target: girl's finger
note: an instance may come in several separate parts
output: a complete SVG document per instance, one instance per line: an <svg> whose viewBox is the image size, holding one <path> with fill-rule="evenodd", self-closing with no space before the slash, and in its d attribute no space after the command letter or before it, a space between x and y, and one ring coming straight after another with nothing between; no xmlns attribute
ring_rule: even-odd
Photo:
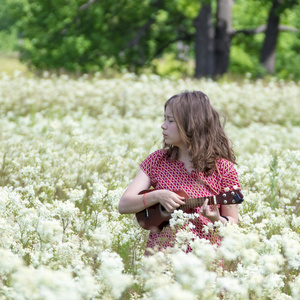
<svg viewBox="0 0 300 300"><path fill-rule="evenodd" d="M202 206L203 210L206 210L207 209L208 199L206 199Z"/></svg>
<svg viewBox="0 0 300 300"><path fill-rule="evenodd" d="M201 207L200 211L202 215L206 215L207 206L208 202L208 200L207 198Z"/></svg>
<svg viewBox="0 0 300 300"><path fill-rule="evenodd" d="M218 209L217 206L218 205L213 205L211 210L214 211L216 211Z"/></svg>

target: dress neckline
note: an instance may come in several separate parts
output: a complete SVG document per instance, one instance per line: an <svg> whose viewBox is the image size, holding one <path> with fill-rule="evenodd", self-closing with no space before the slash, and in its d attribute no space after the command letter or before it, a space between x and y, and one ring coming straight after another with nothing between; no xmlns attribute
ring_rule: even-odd
<svg viewBox="0 0 300 300"><path fill-rule="evenodd" d="M175 161L187 174L191 176L198 173L195 171L197 170L193 169L189 172L189 171L186 167L183 161L179 160L175 160Z"/></svg>

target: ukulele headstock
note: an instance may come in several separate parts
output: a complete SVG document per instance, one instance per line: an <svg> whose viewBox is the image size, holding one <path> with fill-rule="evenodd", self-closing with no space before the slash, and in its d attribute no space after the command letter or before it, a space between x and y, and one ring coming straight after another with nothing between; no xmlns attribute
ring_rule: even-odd
<svg viewBox="0 0 300 300"><path fill-rule="evenodd" d="M225 192L219 195L218 203L222 205L231 204L239 204L243 202L244 201L243 196L243 195L240 190L236 189L238 190L228 191L230 192Z"/></svg>

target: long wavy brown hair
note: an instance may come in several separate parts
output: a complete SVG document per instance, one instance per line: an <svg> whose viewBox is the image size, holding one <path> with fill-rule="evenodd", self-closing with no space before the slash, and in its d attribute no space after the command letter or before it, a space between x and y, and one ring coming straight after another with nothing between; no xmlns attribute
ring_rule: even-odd
<svg viewBox="0 0 300 300"><path fill-rule="evenodd" d="M186 91L180 94L172 96L165 104L165 111L167 106L171 109L182 139L187 146L191 161L194 167L197 172L204 172L209 174L216 169L216 159L224 158L234 163L236 159L233 150L221 124L219 114L212 106L207 95L200 91ZM169 154L168 159L172 161L178 159L179 150L178 147L172 145L164 144L164 149L168 149Z"/></svg>

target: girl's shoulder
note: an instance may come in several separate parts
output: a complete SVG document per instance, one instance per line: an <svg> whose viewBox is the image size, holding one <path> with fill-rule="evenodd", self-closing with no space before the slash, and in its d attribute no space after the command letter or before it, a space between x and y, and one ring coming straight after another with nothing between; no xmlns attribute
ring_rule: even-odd
<svg viewBox="0 0 300 300"><path fill-rule="evenodd" d="M216 160L216 167L218 172L223 175L229 172L233 169L234 169L234 163L224 158L221 158Z"/></svg>
<svg viewBox="0 0 300 300"><path fill-rule="evenodd" d="M157 150L151 153L147 158L156 161L163 159L166 159L168 154L168 151L164 149L161 149Z"/></svg>
<svg viewBox="0 0 300 300"><path fill-rule="evenodd" d="M148 156L140 165L140 167L149 177L153 175L156 171L158 166L167 159L167 151L162 149L154 152L149 155Z"/></svg>
<svg viewBox="0 0 300 300"><path fill-rule="evenodd" d="M220 159L216 159L216 163L218 166L222 166L233 165L233 162L230 161L224 158L218 158Z"/></svg>
<svg viewBox="0 0 300 300"><path fill-rule="evenodd" d="M217 170L216 171L220 177L219 176L222 188L225 192L225 188L229 188L229 190L236 189L241 189L240 184L239 182L237 170L235 168L234 163L226 159L218 159L216 162L216 166Z"/></svg>
<svg viewBox="0 0 300 300"><path fill-rule="evenodd" d="M161 149L159 150L155 150L157 151L153 152L146 157L146 159L141 163L144 164L148 164L155 165L160 162L158 161L165 160L166 160L168 152L166 151L168 150Z"/></svg>

